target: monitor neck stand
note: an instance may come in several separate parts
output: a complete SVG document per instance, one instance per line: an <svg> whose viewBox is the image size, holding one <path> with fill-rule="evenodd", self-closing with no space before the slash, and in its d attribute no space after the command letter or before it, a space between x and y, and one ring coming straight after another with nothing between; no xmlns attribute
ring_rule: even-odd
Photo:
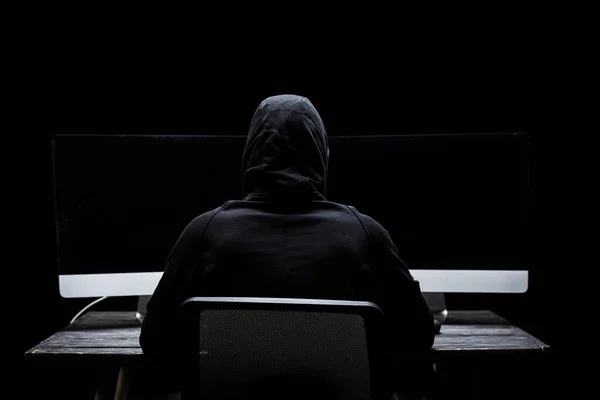
<svg viewBox="0 0 600 400"><path fill-rule="evenodd" d="M435 319L441 324L445 323L448 312L446 307L445 294L437 292L425 292L423 295ZM146 314L146 306L151 296L139 296L138 299L136 317L141 324Z"/></svg>
<svg viewBox="0 0 600 400"><path fill-rule="evenodd" d="M149 295L145 295L147 296L138 296L138 301L137 306L136 317L141 324L146 314L146 306L151 296Z"/></svg>
<svg viewBox="0 0 600 400"><path fill-rule="evenodd" d="M423 295L433 315L434 319L438 321L441 325L445 323L448 312L445 299L445 294L438 292L424 292Z"/></svg>

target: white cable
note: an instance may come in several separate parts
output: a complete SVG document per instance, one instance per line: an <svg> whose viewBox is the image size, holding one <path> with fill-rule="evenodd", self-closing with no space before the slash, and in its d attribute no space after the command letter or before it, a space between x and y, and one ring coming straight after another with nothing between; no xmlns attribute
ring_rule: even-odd
<svg viewBox="0 0 600 400"><path fill-rule="evenodd" d="M90 308L96 304L108 298L110 296L105 296L95 300L86 306L76 314L70 322L71 324L84 313Z"/></svg>

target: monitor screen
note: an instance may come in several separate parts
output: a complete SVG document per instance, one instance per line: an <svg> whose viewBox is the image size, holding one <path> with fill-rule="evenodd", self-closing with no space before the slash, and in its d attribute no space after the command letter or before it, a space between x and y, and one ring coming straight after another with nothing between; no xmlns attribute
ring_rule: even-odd
<svg viewBox="0 0 600 400"><path fill-rule="evenodd" d="M328 184L330 200L349 203L378 220L389 232L403 257L411 269L510 270L528 270L530 200L529 163L529 141L526 135L504 134L465 134L461 135L441 135L331 138L331 165Z"/></svg>
<svg viewBox="0 0 600 400"><path fill-rule="evenodd" d="M501 134L475 134L330 137L331 152L327 194L328 200L354 205L358 210L375 218L389 231L403 259L412 271L434 271L440 282L444 282L440 271L528 271L528 252L530 196L529 165L529 137L524 134ZM186 225L197 215L219 206L229 199L241 199L241 161L245 136L221 136L59 135L54 138L54 168L59 269L62 295L68 297L102 295L101 279L110 275L112 287L120 287L121 294L148 294L163 270L168 253ZM153 276L143 289L133 290L126 287L143 281L140 276ZM118 286L115 279L129 275L131 283ZM86 276L93 280L73 282Z"/></svg>
<svg viewBox="0 0 600 400"><path fill-rule="evenodd" d="M60 274L91 274L163 271L167 255L185 227L196 216L220 205L227 200L240 198L241 180L241 157L244 145L244 137L176 137L154 136L57 136L54 143L55 189L57 210L58 255Z"/></svg>

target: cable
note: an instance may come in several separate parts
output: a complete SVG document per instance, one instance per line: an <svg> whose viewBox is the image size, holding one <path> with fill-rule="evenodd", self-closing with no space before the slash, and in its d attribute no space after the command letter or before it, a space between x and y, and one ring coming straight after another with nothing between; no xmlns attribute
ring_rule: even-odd
<svg viewBox="0 0 600 400"><path fill-rule="evenodd" d="M70 322L71 324L76 321L77 317L78 318L90 308L96 304L108 298L110 296L105 296L95 300L86 306L76 314Z"/></svg>

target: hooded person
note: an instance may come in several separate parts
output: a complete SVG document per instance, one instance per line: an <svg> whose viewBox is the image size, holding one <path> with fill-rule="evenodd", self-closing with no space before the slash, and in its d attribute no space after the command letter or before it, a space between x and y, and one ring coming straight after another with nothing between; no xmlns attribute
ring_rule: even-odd
<svg viewBox="0 0 600 400"><path fill-rule="evenodd" d="M145 355L158 357L170 353L177 342L177 333L173 328L179 307L186 298L194 296L268 297L353 300L374 302L382 308L389 328L398 348L413 351L428 351L433 344L435 333L434 320L421 292L419 283L413 279L386 230L377 221L350 206L326 200L326 181L329 157L327 133L319 113L307 98L294 95L280 95L267 98L260 103L252 119L242 159L242 200L233 200L198 216L185 228L168 257L164 273L147 305L147 312L141 329L140 344Z"/></svg>

